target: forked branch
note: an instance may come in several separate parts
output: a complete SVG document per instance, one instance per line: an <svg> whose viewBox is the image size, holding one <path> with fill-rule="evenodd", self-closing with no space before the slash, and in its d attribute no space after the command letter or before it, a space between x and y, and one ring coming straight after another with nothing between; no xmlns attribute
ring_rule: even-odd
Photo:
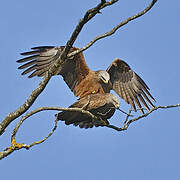
<svg viewBox="0 0 180 180"><path fill-rule="evenodd" d="M124 122L122 127L118 127L113 125L108 125L105 127L111 128L117 131L120 131L127 130L130 124L132 124L132 123L141 119L148 116L149 115L154 111L160 109L166 109L180 107L180 104L175 104L177 105L160 106L155 107L151 109L151 110L144 114L135 118L128 120L131 114L130 115L131 111L130 109L128 116L127 114L127 117Z"/></svg>
<svg viewBox="0 0 180 180"><path fill-rule="evenodd" d="M29 149L35 145L40 144L50 137L54 132L56 130L57 126L58 119L55 119L55 124L52 130L44 139L37 141L34 142L28 145L24 143L17 143L15 137L20 127L26 119L27 119L33 115L42 111L52 110L61 111L73 111L80 112L85 114L91 118L95 120L97 120L99 119L88 111L78 108L69 108L51 107L40 107L28 113L20 119L20 120L16 125L12 133L11 140L11 146L5 149L4 151L0 152L0 160L9 155L13 152L17 150L24 149L22 148Z"/></svg>
<svg viewBox="0 0 180 180"><path fill-rule="evenodd" d="M136 19L145 14L152 8L157 1L158 0L153 0L149 5L148 7L147 7L139 13L136 13L138 14L132 16L121 22L117 25L114 27L109 31L103 34L96 37L92 40L86 45L82 48L71 53L69 53L67 57L69 57L69 58L75 55L76 54L81 52L84 51L90 47L97 41L101 39L105 38L114 34L117 30L131 21Z"/></svg>

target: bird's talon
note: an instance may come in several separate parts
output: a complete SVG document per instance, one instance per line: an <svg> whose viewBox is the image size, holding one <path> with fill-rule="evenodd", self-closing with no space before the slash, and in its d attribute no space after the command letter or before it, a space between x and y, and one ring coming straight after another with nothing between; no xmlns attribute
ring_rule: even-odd
<svg viewBox="0 0 180 180"><path fill-rule="evenodd" d="M128 126L127 124L124 124L123 129L122 127L123 130L127 130Z"/></svg>
<svg viewBox="0 0 180 180"><path fill-rule="evenodd" d="M103 124L104 126L109 124L104 120L101 119L102 126Z"/></svg>

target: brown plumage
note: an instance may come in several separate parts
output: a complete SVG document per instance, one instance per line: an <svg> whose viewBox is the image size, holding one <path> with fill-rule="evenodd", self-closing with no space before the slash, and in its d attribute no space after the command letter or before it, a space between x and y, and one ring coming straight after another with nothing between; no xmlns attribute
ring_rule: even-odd
<svg viewBox="0 0 180 180"><path fill-rule="evenodd" d="M91 117L84 113L72 111L63 111L57 114L56 115L57 119L65 122L66 125L72 124L81 128L91 128L94 126L99 127L97 126L102 126L105 124L109 124L108 119L112 117L116 109L119 108L120 104L120 102L118 98L112 94L111 93L107 93L103 94L98 93L96 94L92 94L84 97L80 99L69 107L72 108L81 108L88 111L94 115L98 118L98 121L93 121L93 119Z"/></svg>
<svg viewBox="0 0 180 180"><path fill-rule="evenodd" d="M127 63L119 59L115 59L112 64L108 67L107 71L110 75L110 80L112 84L112 89L123 99L129 104L130 104L135 111L136 111L136 108L135 103L142 113L144 113L141 103L142 103L147 110L151 110L150 109L146 102L152 107L154 107L153 103L151 101L148 97L149 96L152 100L156 101L155 100L152 96L149 91L149 88L143 80L133 71L131 69Z"/></svg>
<svg viewBox="0 0 180 180"><path fill-rule="evenodd" d="M86 63L82 52L73 57L64 61L58 73L63 76L64 80L71 90L75 95L81 98L91 94L101 93L101 94L110 92L110 90L114 90L119 96L132 106L132 107L136 112L136 105L142 113L144 113L141 102L147 110L151 110L148 104L152 107L154 106L151 100L155 101L155 100L150 93L148 87L142 79L133 71L131 69L127 63L120 59L115 59L106 71L94 71L90 70ZM17 61L17 62L22 63L27 62L18 68L20 69L27 69L21 74L23 75L31 72L30 77L39 76L43 76L49 68L59 57L64 47L43 46L33 48L32 47L33 51L27 52L20 54L22 55L29 56L24 58ZM70 53L76 50L79 48L71 48Z"/></svg>
<svg viewBox="0 0 180 180"><path fill-rule="evenodd" d="M71 90L75 95L76 96L83 97L89 94L94 93L104 93L105 89L104 91L102 84L103 82L104 81L99 78L99 71L95 72L95 71L90 70L86 63L84 58L83 53L79 53L72 58L65 60L65 61L62 65L61 69L59 72L60 75L62 75L64 80ZM36 47L33 48L32 47L33 51L21 53L21 55L26 55L24 56L31 55L28 57L26 57L17 61L19 63L21 63L28 62L19 67L19 69L27 69L21 74L24 75L31 72L31 73L28 78L31 78L35 76L44 76L46 72L56 59L58 59L64 47L63 46L59 47L56 47L47 46L43 47ZM79 48L71 48L70 52L77 50ZM96 84L96 87L91 85Z"/></svg>

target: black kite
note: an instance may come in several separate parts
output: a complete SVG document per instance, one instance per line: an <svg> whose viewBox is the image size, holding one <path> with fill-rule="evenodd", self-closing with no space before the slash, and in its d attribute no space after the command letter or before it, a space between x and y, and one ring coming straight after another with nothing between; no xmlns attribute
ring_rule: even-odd
<svg viewBox="0 0 180 180"><path fill-rule="evenodd" d="M108 125L109 123L107 119L110 119L113 115L116 109L119 108L120 104L120 102L118 98L114 95L110 93L106 93L104 94L96 93L98 94L93 94L85 96L86 97L81 98L76 102L69 107L70 108L81 108L88 111L94 115L99 119L95 121L94 120L94 119L84 113L72 111L63 111L57 114L56 115L57 119L60 120L65 121L66 126L67 125L72 124L81 128L91 128L94 126L98 127L99 126Z"/></svg>
<svg viewBox="0 0 180 180"><path fill-rule="evenodd" d="M127 63L120 59L115 59L106 71L92 71L87 65L84 58L83 53L79 53L73 57L64 61L58 73L63 76L64 80L71 90L75 95L81 98L91 94L102 93L102 94L111 92L109 90L113 90L132 107L136 112L136 104L142 113L144 113L141 102L147 110L151 110L147 104L148 103L151 107L155 107L154 106L149 98L155 101L155 100L150 93L148 87L142 79L131 69ZM31 48L33 51L21 53L21 55L25 55L26 57L17 61L19 63L27 62L18 68L21 69L27 69L21 74L23 75L31 72L32 74L29 75L29 79L35 76L44 76L47 71L52 63L59 58L62 51L64 47L44 46ZM70 52L77 50L79 48L71 48Z"/></svg>

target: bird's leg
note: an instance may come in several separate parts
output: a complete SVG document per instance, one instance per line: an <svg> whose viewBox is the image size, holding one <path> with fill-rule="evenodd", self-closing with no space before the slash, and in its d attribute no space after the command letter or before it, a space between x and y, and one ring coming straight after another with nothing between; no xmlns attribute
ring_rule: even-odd
<svg viewBox="0 0 180 180"><path fill-rule="evenodd" d="M90 102L90 95L88 95L88 102L86 104L85 103L81 109L86 110Z"/></svg>
<svg viewBox="0 0 180 180"><path fill-rule="evenodd" d="M133 110L134 109L130 108L125 120L123 124L125 128L125 126L128 124L126 124L130 116L132 116L131 113Z"/></svg>
<svg viewBox="0 0 180 180"><path fill-rule="evenodd" d="M94 120L94 122L93 122L96 127L101 126L105 126L109 125L109 122L107 120L103 120L103 119L99 117L98 120Z"/></svg>
<svg viewBox="0 0 180 180"><path fill-rule="evenodd" d="M107 113L108 113L112 110L110 108L108 111L104 113L97 112L97 114L103 116L107 115Z"/></svg>
<svg viewBox="0 0 180 180"><path fill-rule="evenodd" d="M123 127L119 127L109 124L108 125L104 125L107 127L113 129L117 131L122 131L127 130L128 126L129 125L127 125Z"/></svg>
<svg viewBox="0 0 180 180"><path fill-rule="evenodd" d="M105 126L109 124L110 123L106 120L104 120L100 117L99 116L99 121L100 121L102 126ZM104 116L108 115L106 114L108 113L112 110L110 108L107 112L103 113L97 112L97 115Z"/></svg>

